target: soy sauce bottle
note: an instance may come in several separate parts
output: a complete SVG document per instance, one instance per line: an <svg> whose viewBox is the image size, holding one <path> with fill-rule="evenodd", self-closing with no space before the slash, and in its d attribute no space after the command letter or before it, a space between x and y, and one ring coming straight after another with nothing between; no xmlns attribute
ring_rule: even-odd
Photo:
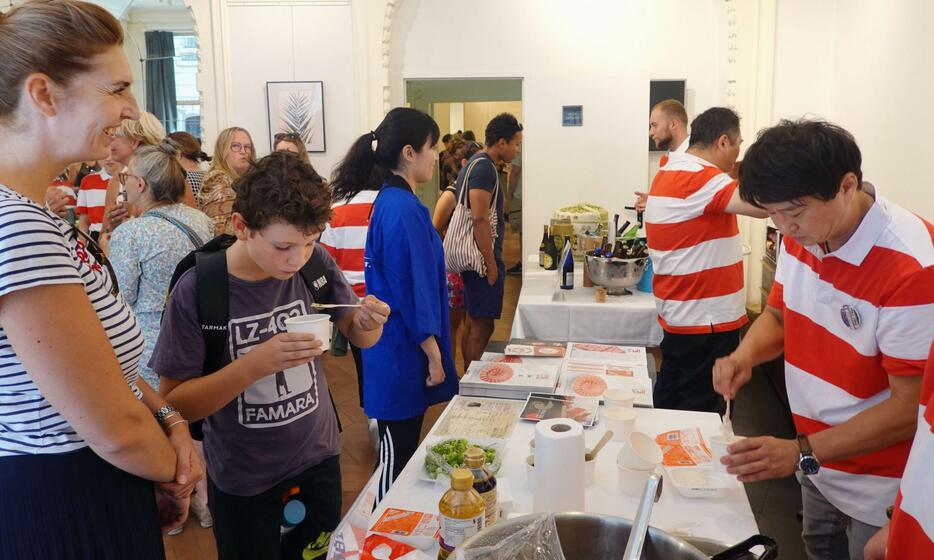
<svg viewBox="0 0 934 560"><path fill-rule="evenodd" d="M488 527L496 523L498 515L497 504L497 482L494 476L485 469L486 457L485 453L481 448L473 447L466 450L464 454L464 466L472 471L474 478L473 487L478 493L483 500L485 505L485 526Z"/></svg>

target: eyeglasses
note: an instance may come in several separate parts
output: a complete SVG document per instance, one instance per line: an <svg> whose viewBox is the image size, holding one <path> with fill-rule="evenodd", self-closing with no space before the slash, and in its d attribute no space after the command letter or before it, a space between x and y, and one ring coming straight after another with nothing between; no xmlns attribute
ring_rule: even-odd
<svg viewBox="0 0 934 560"><path fill-rule="evenodd" d="M129 173L122 172L118 174L118 180L121 186L125 187L127 183L127 179L131 177L138 180L139 182L142 178L136 175L129 174Z"/></svg>
<svg viewBox="0 0 934 560"><path fill-rule="evenodd" d="M117 277L111 263L98 243L90 236L75 226L73 226L72 231L76 236L82 239L87 250L99 264L106 268L109 277L111 281L111 287L110 291L113 296L119 295L119 289Z"/></svg>
<svg viewBox="0 0 934 560"><path fill-rule="evenodd" d="M233 142L235 143L231 143L230 147L231 151L240 152L244 151L252 153L253 148L253 144L244 144L237 142Z"/></svg>

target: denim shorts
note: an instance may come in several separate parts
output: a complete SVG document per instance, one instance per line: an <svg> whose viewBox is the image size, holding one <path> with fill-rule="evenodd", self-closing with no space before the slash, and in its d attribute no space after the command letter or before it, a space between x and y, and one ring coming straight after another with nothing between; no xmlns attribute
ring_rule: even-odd
<svg viewBox="0 0 934 560"><path fill-rule="evenodd" d="M480 318L499 319L501 315L503 302L505 274L505 265L501 259L497 259L496 263L498 270L497 280L491 287L486 278L473 271L468 271L461 274L464 285L464 302L468 315L473 318Z"/></svg>

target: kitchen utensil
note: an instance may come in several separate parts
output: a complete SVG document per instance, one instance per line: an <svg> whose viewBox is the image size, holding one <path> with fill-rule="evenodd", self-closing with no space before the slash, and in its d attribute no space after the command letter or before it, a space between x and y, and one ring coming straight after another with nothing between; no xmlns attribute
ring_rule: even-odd
<svg viewBox="0 0 934 560"><path fill-rule="evenodd" d="M659 498L661 494L661 476L656 473L652 473L646 482L633 524L622 560L640 560L646 538L653 505Z"/></svg>
<svg viewBox="0 0 934 560"><path fill-rule="evenodd" d="M594 448L589 451L585 452L585 462L594 460L599 452L613 437L613 433L611 430L607 430L603 436L598 442Z"/></svg>

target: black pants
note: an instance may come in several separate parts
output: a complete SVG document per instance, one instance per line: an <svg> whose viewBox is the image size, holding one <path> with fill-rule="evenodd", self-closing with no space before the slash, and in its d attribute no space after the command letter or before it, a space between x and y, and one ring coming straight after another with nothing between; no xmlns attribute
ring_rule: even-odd
<svg viewBox="0 0 934 560"><path fill-rule="evenodd" d="M340 519L342 491L339 457L334 456L261 494L247 497L228 494L219 489L209 477L208 484L209 505L214 521L213 531L217 542L218 560L242 559L247 560L301 560L304 547L325 535L321 541L326 551L329 533L335 529ZM306 508L306 518L280 539L280 529L284 507L283 496L291 487L300 487L299 493L289 498L301 500Z"/></svg>
<svg viewBox="0 0 934 560"><path fill-rule="evenodd" d="M661 408L724 413L725 404L720 395L714 391L712 383L712 369L716 359L728 355L738 347L740 340L740 330L700 334L676 334L665 332L660 346L662 353L662 365L653 391L654 407Z"/></svg>
<svg viewBox="0 0 934 560"><path fill-rule="evenodd" d="M389 490L392 484L415 453L419 444L424 415L420 415L412 418L400 420L377 420L379 433L379 456L377 466L381 463L385 465L378 493L378 500L382 499Z"/></svg>
<svg viewBox="0 0 934 560"><path fill-rule="evenodd" d="M57 455L31 455L0 458L0 559L31 559L122 560L127 559L164 560L165 556L152 483L121 470L103 460L88 448Z"/></svg>
<svg viewBox="0 0 934 560"><path fill-rule="evenodd" d="M362 350L348 342L355 365L358 383L358 392L360 407L364 407L363 400L363 387L364 383L363 372Z"/></svg>

